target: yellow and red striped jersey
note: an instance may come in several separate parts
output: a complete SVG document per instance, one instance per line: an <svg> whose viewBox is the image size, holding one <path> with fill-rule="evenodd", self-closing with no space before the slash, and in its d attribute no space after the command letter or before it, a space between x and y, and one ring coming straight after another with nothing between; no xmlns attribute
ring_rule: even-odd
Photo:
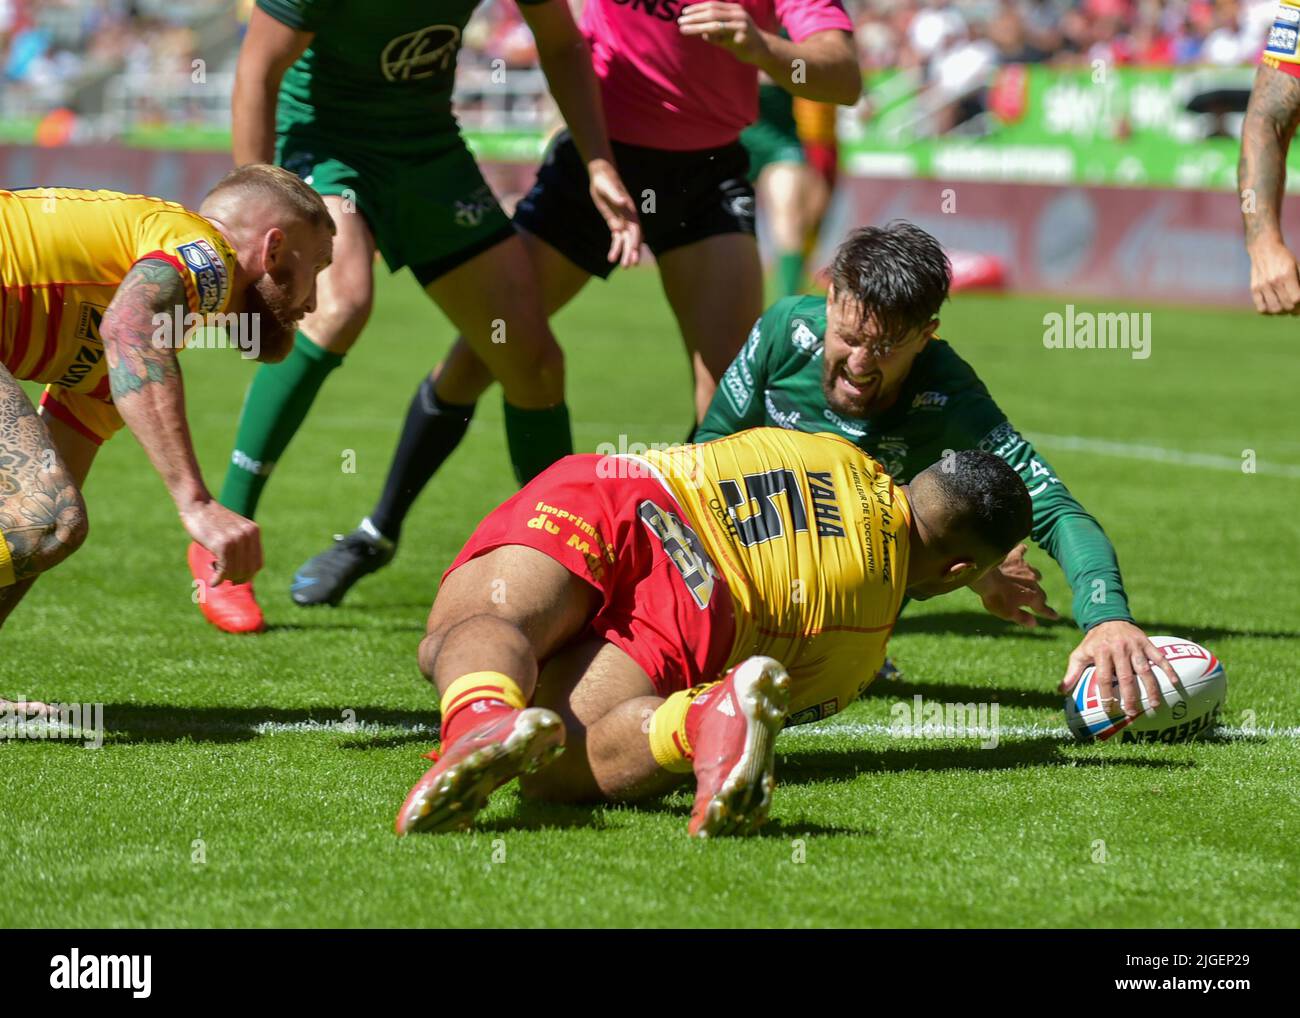
<svg viewBox="0 0 1300 1018"><path fill-rule="evenodd" d="M909 552L910 508L904 495L878 463L840 436L761 427L704 444L644 454L678 501L727 586L735 606L736 634L728 667L756 653L780 659L792 676L791 724L822 719L846 707L868 685L884 662L886 644L904 597Z"/></svg>
<svg viewBox="0 0 1300 1018"><path fill-rule="evenodd" d="M236 254L213 224L178 204L155 198L100 190L41 188L22 191L0 191L0 361L16 378L50 383L51 388L111 400L99 329L102 316L127 271L141 258L158 258L174 264L184 280L188 312L223 314L230 304Z"/></svg>

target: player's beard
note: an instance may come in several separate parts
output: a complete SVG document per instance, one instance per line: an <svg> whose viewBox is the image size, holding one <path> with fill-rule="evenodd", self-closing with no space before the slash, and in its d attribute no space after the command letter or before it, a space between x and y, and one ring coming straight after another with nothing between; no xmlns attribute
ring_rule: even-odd
<svg viewBox="0 0 1300 1018"><path fill-rule="evenodd" d="M840 378L846 378L846 366L844 362L834 363L824 359L822 383L823 393L829 407L840 416L857 419L870 419L887 410L897 393L884 393L884 374L878 371L870 376L864 392L860 395L847 392L840 382Z"/></svg>
<svg viewBox="0 0 1300 1018"><path fill-rule="evenodd" d="M260 350L251 352L258 360L273 363L283 360L292 348L298 323L304 315L304 310L293 306L283 290L268 272L259 278L247 295L247 311L252 315L256 315L259 326Z"/></svg>

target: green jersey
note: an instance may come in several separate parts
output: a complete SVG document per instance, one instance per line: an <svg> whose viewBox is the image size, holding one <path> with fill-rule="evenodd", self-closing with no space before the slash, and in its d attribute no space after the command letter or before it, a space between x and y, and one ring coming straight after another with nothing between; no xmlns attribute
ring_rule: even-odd
<svg viewBox="0 0 1300 1018"><path fill-rule="evenodd" d="M849 439L882 464L891 476L904 483L949 451L975 447L996 454L1017 470L1028 488L1033 504L1032 539L1061 565L1072 591L1074 618L1084 630L1114 618L1132 621L1114 549L1097 521L1074 499L1051 466L1009 422L973 369L943 340L933 339L917 357L892 408L872 420L852 419L836 414L828 405L822 389L822 352L827 321L824 297L793 297L776 302L754 326L742 351L725 373L695 440L703 442L752 427L773 426L809 432L831 432Z"/></svg>
<svg viewBox="0 0 1300 1018"><path fill-rule="evenodd" d="M437 3L421 3L404 0L257 0L257 5L271 17L293 29L316 33L311 45L285 74L279 94L276 129L281 136L292 131L352 139L358 147L390 153L428 152L439 144L458 143L458 129L451 102L457 58L464 30L478 0L441 0ZM548 0L517 0L525 4Z"/></svg>

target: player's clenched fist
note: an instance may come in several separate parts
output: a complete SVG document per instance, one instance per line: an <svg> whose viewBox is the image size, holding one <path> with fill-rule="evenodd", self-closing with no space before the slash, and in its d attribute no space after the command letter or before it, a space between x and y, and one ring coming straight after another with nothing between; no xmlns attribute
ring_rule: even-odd
<svg viewBox="0 0 1300 1018"><path fill-rule="evenodd" d="M263 565L260 531L258 525L214 501L200 502L181 512L181 521L191 538L210 552L217 562L209 583L215 586L227 580L237 584L250 581Z"/></svg>
<svg viewBox="0 0 1300 1018"><path fill-rule="evenodd" d="M1295 314L1300 308L1300 273L1295 257L1281 241L1259 242L1249 249L1251 264L1251 292L1257 311L1266 314Z"/></svg>
<svg viewBox="0 0 1300 1018"><path fill-rule="evenodd" d="M708 0L708 2L692 4L684 8L678 19L679 30L683 36L695 36L726 49L739 59L747 63L758 64L767 50L767 44L747 10L739 4Z"/></svg>

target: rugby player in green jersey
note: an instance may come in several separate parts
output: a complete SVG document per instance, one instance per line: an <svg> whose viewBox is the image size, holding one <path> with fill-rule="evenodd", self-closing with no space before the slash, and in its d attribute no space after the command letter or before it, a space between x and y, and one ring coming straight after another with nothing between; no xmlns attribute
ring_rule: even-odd
<svg viewBox="0 0 1300 1018"><path fill-rule="evenodd" d="M817 189L817 179L806 158L794 118L794 98L788 91L768 81L762 81L759 87L759 119L741 133L741 141L749 154L749 178L754 184L761 204L759 208L767 222L774 250L776 284L780 297L791 296L802 291L805 262L805 240L812 221L809 196Z"/></svg>
<svg viewBox="0 0 1300 1018"><path fill-rule="evenodd" d="M827 297L794 297L778 301L757 321L741 353L725 373L696 437L703 442L762 425L837 434L859 445L901 483L956 450L976 448L998 455L1021 474L1034 505L1032 539L1059 563L1072 590L1074 618L1086 634L1071 656L1060 690L1069 691L1087 666L1095 663L1102 691L1118 676L1123 710L1132 717L1142 712L1139 682L1153 705L1161 703L1153 665L1175 677L1163 654L1133 621L1114 549L1099 524L1070 493L1051 466L1010 423L970 365L937 335L939 309L948 296L951 269L937 240L915 225L901 223L855 231L836 253ZM1057 619L1021 544L994 570L972 586L993 615L1028 626L1036 625L1035 615ZM878 294L878 299L857 303L836 293Z"/></svg>
<svg viewBox="0 0 1300 1018"><path fill-rule="evenodd" d="M337 228L333 263L319 279L318 308L302 321L293 351L283 363L261 367L246 398L220 502L251 519L262 490L325 380L360 334L371 312L375 248L393 272L406 266L502 386L510 457L521 484L573 449L564 395L562 354L547 324L532 264L460 135L451 102L458 49L477 0L444 0L436 4L383 0L355 4L328 0L257 0L241 49L232 100L235 164L275 162L298 174L323 196ZM520 10L536 38L539 61L587 170L590 197L611 235L607 259L627 265L636 261L641 237L634 205L616 171L589 51L564 0L519 0ZM264 626L250 583L210 586L202 606L205 617L227 632L254 632ZM188 555L194 577L205 584L213 575L211 555L195 544Z"/></svg>

